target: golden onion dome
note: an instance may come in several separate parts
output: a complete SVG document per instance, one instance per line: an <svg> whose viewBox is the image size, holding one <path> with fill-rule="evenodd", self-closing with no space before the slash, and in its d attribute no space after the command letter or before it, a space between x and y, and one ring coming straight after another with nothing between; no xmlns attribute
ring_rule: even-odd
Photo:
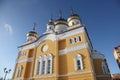
<svg viewBox="0 0 120 80"><path fill-rule="evenodd" d="M38 36L37 32L33 31L29 31L26 36L28 37L31 36L38 38Z"/></svg>
<svg viewBox="0 0 120 80"><path fill-rule="evenodd" d="M56 20L55 20L54 24L56 25L61 24L68 25L67 20L66 21L63 17L62 19L62 11L60 9L60 16L59 14L60 18Z"/></svg>
<svg viewBox="0 0 120 80"><path fill-rule="evenodd" d="M80 19L79 15L75 14L71 14L68 18L67 20L68 22L73 19Z"/></svg>
<svg viewBox="0 0 120 80"><path fill-rule="evenodd" d="M64 19L64 18L60 18L56 20L55 21L54 23L55 25L62 24L68 25L67 20Z"/></svg>

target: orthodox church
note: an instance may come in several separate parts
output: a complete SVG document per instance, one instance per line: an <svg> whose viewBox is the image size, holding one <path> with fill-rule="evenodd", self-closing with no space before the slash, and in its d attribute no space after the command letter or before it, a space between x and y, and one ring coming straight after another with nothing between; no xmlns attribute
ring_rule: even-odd
<svg viewBox="0 0 120 80"><path fill-rule="evenodd" d="M18 55L16 61L16 63L13 75L12 80L111 80L110 72L104 55L97 51L93 49L92 44L88 35L86 28L82 23L80 16L72 11L69 17L66 19L63 18L61 12L59 19L55 20L54 20L51 18L46 26L47 27L45 32L40 36L39 36L35 30L35 25L33 29L33 30L28 32L26 36L26 40L22 45L18 47Z"/></svg>

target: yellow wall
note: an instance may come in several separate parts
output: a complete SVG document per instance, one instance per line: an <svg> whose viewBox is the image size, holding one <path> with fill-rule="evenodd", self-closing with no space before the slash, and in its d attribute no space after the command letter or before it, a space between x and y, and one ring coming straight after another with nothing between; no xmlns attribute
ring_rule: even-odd
<svg viewBox="0 0 120 80"><path fill-rule="evenodd" d="M66 39L62 39L64 40L60 40L58 43L58 46L59 50L65 49L66 47Z"/></svg>
<svg viewBox="0 0 120 80"><path fill-rule="evenodd" d="M101 58L100 60L98 59L91 61L91 56L90 58L91 53L89 52L89 48L85 48L69 52L63 53L65 54L61 54L60 55L59 50L63 50L70 47L75 46L79 44L83 44L87 42L87 39L85 33L81 33L79 34L73 35L68 37L64 39L58 40L60 41L55 41L49 40L47 39L40 43L39 44L38 46L32 49L22 51L19 52L18 59L24 59L33 57L32 58L32 62L24 62L16 64L15 70L14 73L13 79L17 79L14 77L17 71L17 68L21 65L23 66L22 75L21 73L21 78L33 78L33 77L35 78L30 80L95 80L95 74L97 75L98 75L103 73L101 69L102 69L100 63L102 62ZM52 74L46 74L36 75L36 61L38 57L43 56L48 54L52 54L53 58L52 65ZM83 68L82 70L75 70L75 60L74 62L75 56L76 54L80 54L82 56ZM70 44L69 42L70 38L73 38L77 37L79 36L81 37L81 41L74 43ZM42 51L42 49L44 45L48 45L48 50L44 51ZM20 55L22 52L26 52L26 55L24 56L20 56ZM100 79L102 80L106 80L105 77L104 79ZM94 73L94 69L95 67L95 73ZM98 80L100 80L99 77ZM94 65L94 68L93 67Z"/></svg>
<svg viewBox="0 0 120 80"><path fill-rule="evenodd" d="M36 58L40 56L43 56L48 54L52 54L53 57L52 66L53 64L52 69L52 73L54 74L46 74L36 75L36 74L33 76L45 76L49 75L54 76L52 75L58 74L57 63L58 65L57 61L58 57L58 47L57 42L54 42L50 40L45 40L44 42L40 43L41 44L37 47ZM48 45L48 50L44 52L41 50L44 45L48 44L46 45ZM34 68L34 72L35 74L35 70ZM34 64L36 65L36 63ZM35 67L36 67L37 66L35 66Z"/></svg>
<svg viewBox="0 0 120 80"><path fill-rule="evenodd" d="M23 62L19 63L16 63L15 69L13 75L14 73L13 78L16 78L17 79L16 75L18 71L18 67L21 66L22 66L22 71L20 77L21 78L26 78L30 77L31 70L31 66L32 62ZM18 55L17 61L24 59L30 58L34 55L33 54L34 49L32 49L28 50L20 51ZM21 52L22 53L25 52L25 55L23 56L21 56Z"/></svg>

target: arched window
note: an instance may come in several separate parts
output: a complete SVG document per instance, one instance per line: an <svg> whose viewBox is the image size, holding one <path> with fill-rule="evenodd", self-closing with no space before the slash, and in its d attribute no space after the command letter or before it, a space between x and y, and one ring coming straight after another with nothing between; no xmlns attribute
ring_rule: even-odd
<svg viewBox="0 0 120 80"><path fill-rule="evenodd" d="M22 70L22 66L23 65L19 66L17 72L16 77L20 77Z"/></svg>
<svg viewBox="0 0 120 80"><path fill-rule="evenodd" d="M47 65L46 67L47 63L47 56L45 54L42 58L42 69L41 67L42 71L41 74L46 74L46 69Z"/></svg>
<svg viewBox="0 0 120 80"><path fill-rule="evenodd" d="M37 64L36 74L39 74L40 70L40 61L38 59Z"/></svg>
<svg viewBox="0 0 120 80"><path fill-rule="evenodd" d="M76 54L75 57L74 61L75 59L75 68L76 70L80 70L83 69L83 65L82 56L80 54Z"/></svg>
<svg viewBox="0 0 120 80"><path fill-rule="evenodd" d="M39 58L38 56L36 67L36 72L37 76L39 74L41 74L41 66L42 60L41 55Z"/></svg>
<svg viewBox="0 0 120 80"><path fill-rule="evenodd" d="M39 74L51 74L52 72L52 55L50 54L46 55L43 56L38 58L36 62L37 62L36 67L36 72L37 76Z"/></svg>
<svg viewBox="0 0 120 80"><path fill-rule="evenodd" d="M104 63L106 62L102 62L101 64L103 73L106 74L108 74L108 69L106 64Z"/></svg>
<svg viewBox="0 0 120 80"><path fill-rule="evenodd" d="M51 74L52 72L52 56L53 55L49 54L47 56L47 74Z"/></svg>

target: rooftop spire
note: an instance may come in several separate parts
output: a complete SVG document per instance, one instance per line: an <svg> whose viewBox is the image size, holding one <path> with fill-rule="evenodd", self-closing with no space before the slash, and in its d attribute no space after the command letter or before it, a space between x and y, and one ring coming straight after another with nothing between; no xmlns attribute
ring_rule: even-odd
<svg viewBox="0 0 120 80"><path fill-rule="evenodd" d="M60 18L62 18L62 10L60 8Z"/></svg>
<svg viewBox="0 0 120 80"><path fill-rule="evenodd" d="M35 31L36 25L35 21L33 24L33 31Z"/></svg>
<svg viewBox="0 0 120 80"><path fill-rule="evenodd" d="M52 22L53 21L52 16L52 14L51 14L49 22Z"/></svg>
<svg viewBox="0 0 120 80"><path fill-rule="evenodd" d="M71 9L71 13L73 16L74 12L72 6Z"/></svg>

